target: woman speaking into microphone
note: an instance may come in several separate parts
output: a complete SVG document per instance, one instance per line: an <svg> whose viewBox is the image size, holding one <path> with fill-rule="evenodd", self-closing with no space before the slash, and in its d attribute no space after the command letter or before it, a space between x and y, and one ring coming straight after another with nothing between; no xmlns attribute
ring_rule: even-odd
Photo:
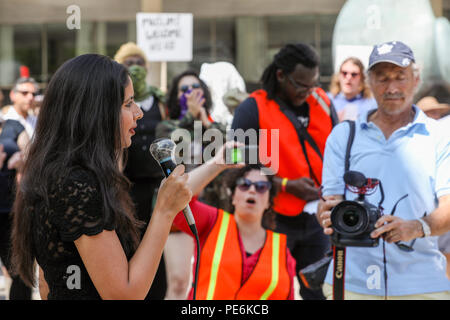
<svg viewBox="0 0 450 320"><path fill-rule="evenodd" d="M69 60L58 69L49 83L41 109L34 138L28 152L13 211L13 260L16 270L28 284L33 285L35 259L40 267L40 291L42 299L144 299L153 281L172 222L176 214L186 206L192 195L186 184L187 178L183 166L178 166L161 185L152 217L140 242L138 229L141 225L134 216L134 209L129 193L130 183L122 172L126 150L130 146L136 123L142 116L142 110L135 104L132 82L125 67L104 56L93 54L85 54Z"/></svg>

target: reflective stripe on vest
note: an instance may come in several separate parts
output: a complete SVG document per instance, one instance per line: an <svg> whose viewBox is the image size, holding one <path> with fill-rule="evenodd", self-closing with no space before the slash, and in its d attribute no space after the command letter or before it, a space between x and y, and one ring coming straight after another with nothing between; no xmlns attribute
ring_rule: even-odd
<svg viewBox="0 0 450 320"><path fill-rule="evenodd" d="M265 242L257 262L249 277L243 283L243 253L240 246L237 225L232 214L219 210L217 219L206 240L201 252L198 292L198 300L238 300L243 299L247 300L268 299L287 299L290 293L292 280L287 269L287 253L286 236L267 230Z"/></svg>
<svg viewBox="0 0 450 320"><path fill-rule="evenodd" d="M236 281L234 279L242 279L242 255L239 249L238 232L236 224L232 215L222 210L218 210L218 214L216 220L205 241L201 249L200 256L197 291L197 300L203 300L210 299L214 300L233 299L236 291L240 289L240 280ZM227 283L226 287L222 283ZM230 255L233 259L228 258Z"/></svg>
<svg viewBox="0 0 450 320"><path fill-rule="evenodd" d="M212 264L210 279L206 300L212 300L215 291L219 266L222 256L223 250L225 243L225 239L227 232L230 218L230 214L226 213L223 216L220 226L218 238Z"/></svg>
<svg viewBox="0 0 450 320"><path fill-rule="evenodd" d="M261 300L267 300L267 299L273 292L278 283L279 277L279 255L280 235L277 233L273 235L272 240L272 275L270 284L266 291L263 294L260 299Z"/></svg>
<svg viewBox="0 0 450 320"><path fill-rule="evenodd" d="M283 300L288 298L291 291L292 279L287 269L287 246L286 235L285 235L266 230L266 239L257 262L252 273L242 286L236 296L236 300Z"/></svg>
<svg viewBox="0 0 450 320"><path fill-rule="evenodd" d="M330 108L329 104L327 104L323 98L315 91L314 92L313 90L312 95L328 116L330 116Z"/></svg>

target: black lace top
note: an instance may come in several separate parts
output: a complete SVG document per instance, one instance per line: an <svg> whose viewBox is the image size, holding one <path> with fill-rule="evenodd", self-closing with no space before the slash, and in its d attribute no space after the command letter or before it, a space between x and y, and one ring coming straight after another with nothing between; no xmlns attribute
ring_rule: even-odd
<svg viewBox="0 0 450 320"><path fill-rule="evenodd" d="M43 270L45 279L49 287L48 299L101 299L89 276L74 243L76 239L83 235L93 236L105 230L115 230L113 219L106 220L103 215L103 205L100 187L94 174L82 168L75 168L63 182L57 183L49 195L49 204L37 204L33 216L33 241L37 262Z"/></svg>

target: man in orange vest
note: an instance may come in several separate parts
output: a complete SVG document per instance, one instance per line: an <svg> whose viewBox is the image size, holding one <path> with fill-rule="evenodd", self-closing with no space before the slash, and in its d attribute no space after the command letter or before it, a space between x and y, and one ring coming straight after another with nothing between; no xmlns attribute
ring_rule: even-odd
<svg viewBox="0 0 450 320"><path fill-rule="evenodd" d="M279 163L274 182L280 191L274 201L274 209L277 214L275 231L286 234L288 246L297 263L297 272L306 266L322 258L330 248L329 236L324 235L322 229L314 216L317 206L313 206L313 212L305 212L304 208L307 203L318 199L321 182L323 153L326 140L337 120L336 112L325 92L318 87L319 69L319 59L315 50L307 44L287 44L276 54L272 63L267 67L262 76L262 89L255 91L236 109L232 125L232 130L267 129L266 141L262 144L260 136L258 140L260 157L267 155L266 150L271 150L271 133L278 128L279 140L279 154L275 155ZM311 299L324 299L321 290L311 290L300 284L300 294L304 300Z"/></svg>

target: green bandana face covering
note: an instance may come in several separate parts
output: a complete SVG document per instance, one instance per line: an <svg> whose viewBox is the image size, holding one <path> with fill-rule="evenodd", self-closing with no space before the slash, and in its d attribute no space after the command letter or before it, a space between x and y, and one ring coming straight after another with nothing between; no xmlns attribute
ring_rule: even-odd
<svg viewBox="0 0 450 320"><path fill-rule="evenodd" d="M140 66L136 65L133 65L128 68L132 81L134 90L134 96L136 101L141 101L145 99L150 95L150 91L146 83L146 79L147 71L145 67Z"/></svg>

